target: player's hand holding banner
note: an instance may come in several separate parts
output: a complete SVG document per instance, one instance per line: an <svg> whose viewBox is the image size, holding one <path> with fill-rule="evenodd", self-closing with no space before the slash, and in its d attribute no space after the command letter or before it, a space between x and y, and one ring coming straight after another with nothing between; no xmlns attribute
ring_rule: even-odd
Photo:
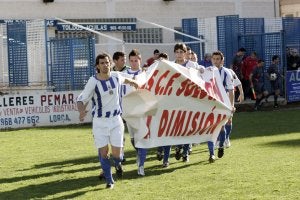
<svg viewBox="0 0 300 200"><path fill-rule="evenodd" d="M231 106L227 95L221 82L219 74L217 70L206 70L201 75L196 69L187 69L175 63L163 60L159 62L151 67L148 71L136 76L136 80L142 87L123 98L123 116L129 124L140 131L135 135L136 147L147 148L168 145L195 143L216 140L221 127L224 125L231 115Z"/></svg>

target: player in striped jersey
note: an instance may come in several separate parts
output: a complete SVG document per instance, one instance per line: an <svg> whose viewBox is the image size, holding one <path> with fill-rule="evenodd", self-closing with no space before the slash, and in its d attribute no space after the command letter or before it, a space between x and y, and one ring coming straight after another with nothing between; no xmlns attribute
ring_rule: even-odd
<svg viewBox="0 0 300 200"><path fill-rule="evenodd" d="M218 51L212 53L212 62L213 66L217 68L219 71L222 83L223 83L224 88L227 92L228 93L233 112L235 111L234 102L234 88L232 75L228 68L223 67L224 57L222 52ZM226 136L225 127L223 125L219 134L219 138L220 142L219 141L218 156L220 158L222 158L224 154L224 144ZM215 161L214 150L214 142L212 141L208 141L209 154L209 162L211 163Z"/></svg>
<svg viewBox="0 0 300 200"><path fill-rule="evenodd" d="M95 145L98 150L99 157L102 169L103 170L106 182L106 188L113 188L114 185L109 158L109 143L111 146L111 150L116 170L118 176L122 176L123 171L121 163L122 157L121 149L123 144L123 137L124 127L121 115L122 111L120 103L121 103L120 98L121 84L128 84L137 88L138 86L133 80L125 78L118 73L112 75L110 71L111 69L111 60L109 54L101 54L96 57L96 74L89 79L84 89L79 96L77 100L77 106L78 108L80 121L83 121L88 111L86 109L90 100L92 101L93 133Z"/></svg>
<svg viewBox="0 0 300 200"><path fill-rule="evenodd" d="M137 171L138 175L143 176L145 175L144 168L144 163L146 159L147 151L147 149L141 148L136 148L135 145L134 139L134 135L137 134L137 130L132 127L128 124L127 125L128 131L130 135L132 144L135 148L137 152L137 165L138 169ZM134 79L136 75L140 74L142 71L141 64L142 60L140 52L136 49L134 49L129 53L129 57L130 69L128 69L124 72L126 73L132 77ZM122 89L123 90L122 93L124 96L130 93L133 89L133 88L127 86L123 86Z"/></svg>

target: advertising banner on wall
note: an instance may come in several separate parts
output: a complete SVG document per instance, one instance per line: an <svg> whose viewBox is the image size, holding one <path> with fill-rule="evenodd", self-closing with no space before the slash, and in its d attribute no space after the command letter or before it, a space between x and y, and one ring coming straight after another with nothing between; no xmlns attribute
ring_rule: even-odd
<svg viewBox="0 0 300 200"><path fill-rule="evenodd" d="M295 102L300 101L300 70L294 70L292 71L287 71L286 76L286 85L287 101L290 102Z"/></svg>
<svg viewBox="0 0 300 200"><path fill-rule="evenodd" d="M81 91L69 91L65 92L30 92L22 94L14 95L0 95L0 129L21 128L29 127L48 126L75 124L79 124L79 114L77 110L76 99L80 92ZM85 122L91 122L91 115L87 115Z"/></svg>

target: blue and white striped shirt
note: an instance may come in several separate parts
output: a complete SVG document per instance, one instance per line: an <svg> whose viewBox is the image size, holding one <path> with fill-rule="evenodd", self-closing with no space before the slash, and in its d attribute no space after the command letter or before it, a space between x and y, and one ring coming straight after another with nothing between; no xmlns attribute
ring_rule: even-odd
<svg viewBox="0 0 300 200"><path fill-rule="evenodd" d="M81 101L85 104L91 100L92 100L92 113L93 117L98 117L98 118L102 117L109 118L118 115L122 114L120 94L121 90L121 85L124 83L125 79L124 77L120 76L116 73L115 75L111 76L106 80L100 80L95 77L97 76L90 77L84 89L77 99L77 101Z"/></svg>

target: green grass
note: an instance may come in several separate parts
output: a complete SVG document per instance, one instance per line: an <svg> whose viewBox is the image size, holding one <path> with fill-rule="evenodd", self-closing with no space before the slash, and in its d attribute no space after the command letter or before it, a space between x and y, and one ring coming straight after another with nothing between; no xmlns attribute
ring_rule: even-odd
<svg viewBox="0 0 300 200"><path fill-rule="evenodd" d="M0 132L0 199L107 199L144 199L273 199L300 199L300 158L300 110L282 110L284 111L264 112L237 113L234 118L234 126L232 136L232 147L225 150L225 156L212 164L208 164L207 144L194 146L189 163L177 162L172 154L170 160L170 168L161 169L161 162L156 160L154 148L149 151L145 167L146 176L141 178L136 175L135 152L131 146L127 134L126 149L127 162L124 167L125 171L123 179L116 181L114 190L106 190L104 181L98 181L99 167L96 150L93 143L90 125L55 128L39 128Z"/></svg>

